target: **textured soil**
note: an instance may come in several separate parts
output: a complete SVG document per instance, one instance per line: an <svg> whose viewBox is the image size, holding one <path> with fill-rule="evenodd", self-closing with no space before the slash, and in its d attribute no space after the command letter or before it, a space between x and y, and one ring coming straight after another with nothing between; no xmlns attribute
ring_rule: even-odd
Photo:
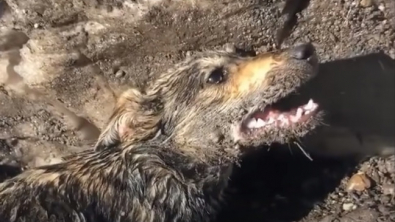
<svg viewBox="0 0 395 222"><path fill-rule="evenodd" d="M59 161L59 156L89 148L108 118L114 103L114 95L131 85L141 86L155 74L166 69L189 53L206 48L220 47L230 43L247 50L264 51L273 50L275 43L275 34L282 24L281 12L283 1L268 0L264 1L164 1L140 14L140 8L125 9L123 3L142 5L159 1L97 1L94 7L87 3L77 7L75 1L57 1L62 7L32 7L33 3L18 4L13 0L0 0L0 180L13 175L26 168ZM241 166L233 176L229 203L222 212L218 221L223 222L292 222L357 222L385 222L395 221L395 146L395 109L395 0L338 0L328 1L312 0L308 8L299 15L298 23L283 46L310 41L316 46L321 62L319 76L302 91L310 94L327 111L326 122L328 126L324 127L314 136L303 139L304 149L309 152L313 160L309 160L296 146L276 146L268 150L259 150L244 159ZM363 191L347 191L346 187L350 177L359 171L365 173L372 185ZM113 12L125 10L123 16L103 17L87 6L97 9L101 7ZM39 4L49 4L49 0Z"/></svg>

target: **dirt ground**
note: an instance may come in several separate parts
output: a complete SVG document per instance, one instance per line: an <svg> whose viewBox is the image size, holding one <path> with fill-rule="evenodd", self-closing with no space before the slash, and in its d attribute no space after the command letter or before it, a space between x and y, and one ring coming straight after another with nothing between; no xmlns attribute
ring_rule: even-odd
<svg viewBox="0 0 395 222"><path fill-rule="evenodd" d="M227 0L172 1L150 0L141 1L131 0L32 0L28 1L0 0L0 180L13 175L26 168L59 161L62 155L90 148L111 113L116 95L129 86L140 86L190 53L207 48L220 47L230 43L247 50L264 51L273 50L275 34L282 22L281 12L284 2L272 0L231 1ZM283 46L310 41L316 46L321 62L319 76L302 91L310 94L327 112L326 126L310 137L304 139L304 148L312 155L312 162L296 147L280 146L258 151L246 157L240 169L233 175L230 201L220 216L218 222L315 222L385 222L395 221L395 116L394 112L395 96L395 0L336 0L328 1L312 0L309 6L300 16L298 24ZM372 185L365 190L348 192L346 188L351 176L358 172L364 172Z"/></svg>

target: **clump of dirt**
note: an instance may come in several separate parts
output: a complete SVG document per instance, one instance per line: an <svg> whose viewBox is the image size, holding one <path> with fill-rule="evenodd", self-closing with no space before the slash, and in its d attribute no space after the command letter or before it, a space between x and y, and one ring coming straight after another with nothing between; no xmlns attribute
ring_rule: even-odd
<svg viewBox="0 0 395 222"><path fill-rule="evenodd" d="M116 95L129 86L140 86L187 55L206 48L221 47L229 43L248 50L267 51L276 48L276 33L284 21L282 14L283 1L268 0L238 1L164 1L156 0L134 1L129 0L85 1L52 0L38 1L0 0L0 165L0 179L14 175L21 169L59 161L61 156L89 148L111 113ZM390 0L372 0L326 1L312 0L307 8L298 17L298 23L283 46L310 41L315 45L322 62L319 75L305 90L327 111L326 121L330 129L318 132L314 138L306 140L302 147L311 153L314 161L309 160L295 147L273 147L270 151L262 150L247 157L232 179L233 192L229 204L220 216L219 221L312 221L328 222L333 221L394 221L394 195L389 187L395 183L394 178L395 92L395 3ZM358 171L364 171L372 181L372 186L363 192L349 192L344 189L348 178Z"/></svg>

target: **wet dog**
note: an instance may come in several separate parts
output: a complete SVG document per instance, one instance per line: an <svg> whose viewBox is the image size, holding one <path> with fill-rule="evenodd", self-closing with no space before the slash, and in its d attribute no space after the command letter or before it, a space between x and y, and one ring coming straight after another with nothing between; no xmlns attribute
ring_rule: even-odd
<svg viewBox="0 0 395 222"><path fill-rule="evenodd" d="M242 55L233 50L205 51L189 57L167 72L159 74L144 90L130 89L121 96L107 127L102 133L96 146L96 150L85 151L69 157L62 163L30 169L0 184L0 221L5 222L47 222L78 222L197 222L208 221L214 218L223 200L223 192L227 185L232 168L242 155L254 148L275 143L284 143L307 134L319 125L322 113L311 99L298 98L296 91L317 73L318 61L313 44L304 44L290 48L255 56Z"/></svg>

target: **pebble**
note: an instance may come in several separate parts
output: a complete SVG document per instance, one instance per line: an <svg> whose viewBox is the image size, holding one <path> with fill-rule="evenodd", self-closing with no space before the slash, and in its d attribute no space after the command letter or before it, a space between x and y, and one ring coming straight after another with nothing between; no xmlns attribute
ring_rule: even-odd
<svg viewBox="0 0 395 222"><path fill-rule="evenodd" d="M120 68L120 69L116 71L115 76L117 78L121 78L125 76L126 75L126 71L125 73L124 69Z"/></svg>
<svg viewBox="0 0 395 222"><path fill-rule="evenodd" d="M367 7L371 6L373 2L371 1L373 0L361 0L360 3L360 5L364 7Z"/></svg>
<svg viewBox="0 0 395 222"><path fill-rule="evenodd" d="M349 211L357 208L356 207L353 203L345 203L342 205L342 209L345 211Z"/></svg>
<svg viewBox="0 0 395 222"><path fill-rule="evenodd" d="M359 191L363 191L370 188L371 186L371 182L370 180L364 173L360 172L358 173L353 175L348 181L346 189L349 191L354 191L352 190Z"/></svg>
<svg viewBox="0 0 395 222"><path fill-rule="evenodd" d="M385 10L385 6L382 4L381 3L378 7L379 10L383 12Z"/></svg>
<svg viewBox="0 0 395 222"><path fill-rule="evenodd" d="M382 186L382 190L383 194L388 195L395 195L395 184L386 184Z"/></svg>

